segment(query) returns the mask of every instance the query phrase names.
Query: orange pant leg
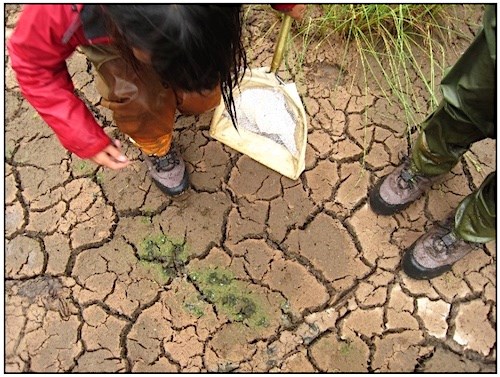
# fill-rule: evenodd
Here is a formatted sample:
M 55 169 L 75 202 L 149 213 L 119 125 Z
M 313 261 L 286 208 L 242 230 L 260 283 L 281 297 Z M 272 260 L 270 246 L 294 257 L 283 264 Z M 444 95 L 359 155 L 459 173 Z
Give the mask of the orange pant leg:
M 149 155 L 154 154 L 160 156 L 164 155 L 169 151 L 171 143 L 177 103 L 175 94 L 171 89 L 167 89 L 162 86 L 159 78 L 152 68 L 147 66 L 141 66 L 137 72 L 119 56 L 113 46 L 103 45 L 96 46 L 81 46 L 82 50 L 94 65 L 98 74 L 96 87 L 102 97 L 101 105 L 113 111 L 113 118 L 119 130 L 129 136 L 142 151 Z

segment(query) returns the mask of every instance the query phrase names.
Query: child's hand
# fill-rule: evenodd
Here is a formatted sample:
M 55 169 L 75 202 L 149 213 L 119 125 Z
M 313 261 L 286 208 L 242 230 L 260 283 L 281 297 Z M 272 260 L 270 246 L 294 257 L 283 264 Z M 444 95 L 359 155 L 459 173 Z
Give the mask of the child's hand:
M 120 147 L 121 146 L 119 141 L 115 139 L 112 144 L 109 145 L 90 159 L 97 164 L 107 167 L 114 170 L 122 169 L 130 164 L 130 162 L 125 155 L 122 154 Z
M 297 21 L 301 21 L 305 13 L 306 7 L 306 5 L 302 4 L 296 4 L 290 11 L 286 12 L 286 13 Z

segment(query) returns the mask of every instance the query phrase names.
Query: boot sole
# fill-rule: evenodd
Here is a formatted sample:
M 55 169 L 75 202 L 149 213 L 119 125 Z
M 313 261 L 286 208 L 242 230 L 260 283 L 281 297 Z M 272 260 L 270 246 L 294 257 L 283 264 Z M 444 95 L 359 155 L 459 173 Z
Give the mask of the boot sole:
M 370 206 L 375 213 L 379 215 L 389 216 L 400 212 L 408 207 L 412 202 L 407 203 L 399 205 L 392 205 L 384 201 L 380 195 L 380 188 L 382 184 L 387 176 L 384 176 L 374 187 L 371 191 L 369 197 Z
M 426 268 L 422 266 L 417 262 L 413 256 L 413 251 L 415 243 L 405 252 L 401 262 L 403 270 L 406 275 L 414 279 L 421 280 L 426 280 L 431 279 L 437 277 L 450 270 L 451 270 L 451 265 L 447 265 L 436 268 Z
M 181 195 L 183 193 L 190 187 L 189 182 L 189 175 L 187 170 L 185 170 L 181 183 L 178 186 L 171 188 L 163 185 L 154 179 L 153 180 L 157 187 L 164 193 L 169 196 L 173 197 Z

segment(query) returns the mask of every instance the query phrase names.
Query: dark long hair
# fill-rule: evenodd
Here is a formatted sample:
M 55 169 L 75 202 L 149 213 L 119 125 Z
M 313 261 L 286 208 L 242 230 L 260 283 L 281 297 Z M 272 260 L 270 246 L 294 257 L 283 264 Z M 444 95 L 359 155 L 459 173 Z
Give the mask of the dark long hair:
M 107 4 L 102 6 L 107 22 L 109 31 L 123 55 L 135 68 L 139 64 L 132 52 L 132 47 L 147 51 L 151 54 L 151 64 L 160 77 L 164 86 L 177 90 L 201 92 L 207 90 L 212 90 L 220 84 L 223 100 L 234 124 L 236 124 L 235 107 L 232 91 L 239 83 L 247 66 L 246 54 L 242 44 L 242 24 L 241 5 L 185 5 L 167 4 L 131 5 Z

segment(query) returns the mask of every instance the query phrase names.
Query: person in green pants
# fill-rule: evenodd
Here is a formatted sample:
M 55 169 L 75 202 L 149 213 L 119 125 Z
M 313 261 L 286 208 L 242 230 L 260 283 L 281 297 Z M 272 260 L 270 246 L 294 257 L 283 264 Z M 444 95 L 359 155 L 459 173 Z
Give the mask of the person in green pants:
M 420 132 L 409 157 L 392 172 L 381 179 L 369 193 L 370 205 L 375 213 L 382 215 L 392 215 L 403 210 L 416 200 L 437 181 L 449 172 L 473 143 L 486 138 L 496 138 L 496 5 L 487 5 L 483 19 L 483 27 L 469 47 L 445 76 L 441 83 L 443 98 L 437 109 L 422 123 Z M 461 201 L 454 214 L 443 223 L 434 226 L 405 251 L 402 260 L 403 271 L 409 276 L 418 279 L 430 279 L 450 270 L 452 265 L 475 248 L 496 238 L 496 171 L 488 175 L 480 187 Z

